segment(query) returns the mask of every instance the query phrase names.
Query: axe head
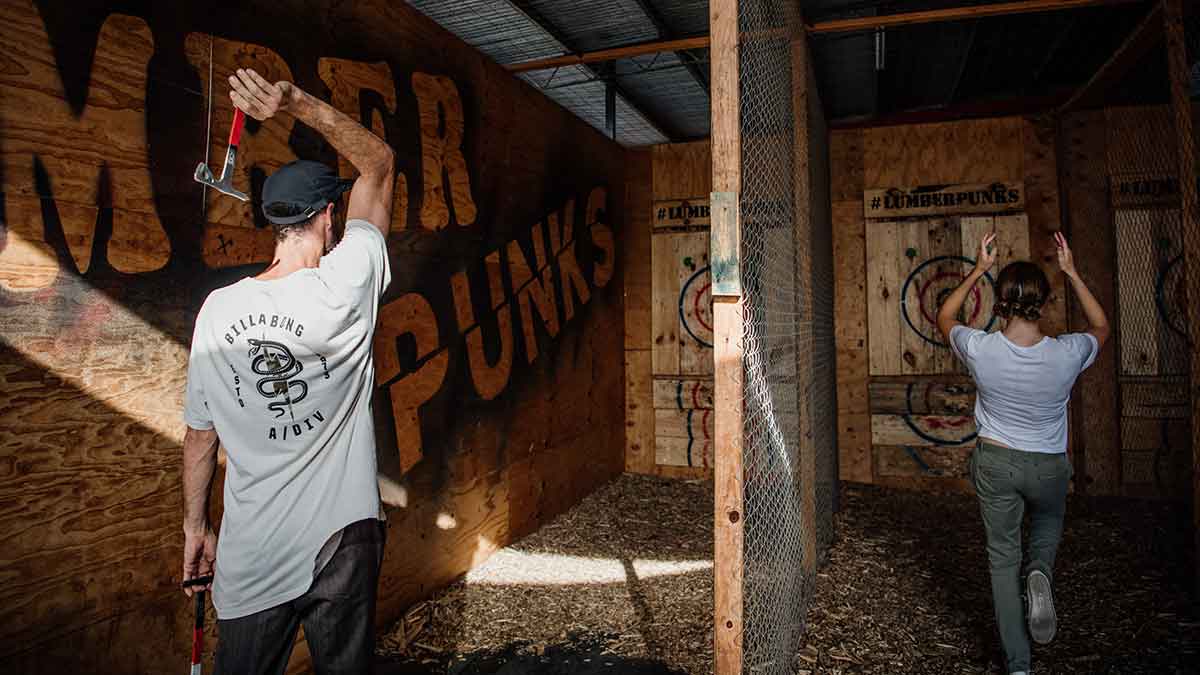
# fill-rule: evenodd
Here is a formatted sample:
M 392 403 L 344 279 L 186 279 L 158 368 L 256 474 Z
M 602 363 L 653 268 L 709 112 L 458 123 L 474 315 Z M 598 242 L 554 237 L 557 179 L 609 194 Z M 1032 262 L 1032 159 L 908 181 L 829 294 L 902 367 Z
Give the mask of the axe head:
M 235 189 L 232 185 L 232 172 L 225 170 L 219 180 L 214 177 L 210 169 L 206 164 L 202 162 L 197 167 L 194 173 L 194 177 L 196 181 L 213 188 L 222 193 L 236 198 L 242 201 L 249 201 L 249 197 L 245 194 Z

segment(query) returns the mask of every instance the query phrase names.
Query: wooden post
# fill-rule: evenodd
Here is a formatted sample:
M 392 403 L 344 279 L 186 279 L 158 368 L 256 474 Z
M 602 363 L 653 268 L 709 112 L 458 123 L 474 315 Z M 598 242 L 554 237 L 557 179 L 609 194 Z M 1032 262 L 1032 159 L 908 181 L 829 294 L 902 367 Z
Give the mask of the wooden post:
M 740 144 L 738 20 L 738 0 L 710 0 L 710 30 L 712 38 L 711 87 L 712 122 L 711 126 L 713 183 L 711 264 L 713 272 L 715 455 L 714 643 L 715 675 L 740 675 L 742 671 L 743 623 L 743 379 L 743 305 L 740 288 L 727 288 L 718 282 L 719 265 L 733 257 L 736 273 L 740 275 L 740 237 L 737 229 L 737 195 L 740 190 L 741 149 Z M 719 194 L 732 203 L 733 214 L 718 216 Z M 731 247 L 726 236 L 730 225 L 735 229 Z
M 1189 328 L 1191 339 L 1191 386 L 1190 390 L 1193 485 L 1193 521 L 1196 551 L 1200 554 L 1200 224 L 1197 220 L 1200 210 L 1198 199 L 1192 108 L 1189 95 L 1190 79 L 1184 30 L 1183 3 L 1179 0 L 1162 0 L 1175 124 L 1180 146 L 1178 154 L 1182 204 L 1183 245 L 1188 298 Z M 1200 586 L 1200 566 L 1196 571 L 1197 582 Z
M 795 250 L 795 277 L 797 334 L 812 339 L 812 326 L 805 332 L 799 324 L 812 321 L 814 301 L 811 266 L 812 233 L 809 161 L 807 67 L 807 34 L 798 26 L 790 44 L 793 117 L 793 216 L 796 235 Z M 810 394 L 813 374 L 811 342 L 797 345 L 796 364 L 796 381 L 799 422 L 798 447 L 799 465 L 802 565 L 805 588 L 815 579 L 817 564 L 817 533 L 818 521 L 816 509 L 817 473 L 812 426 L 814 421 L 810 405 Z

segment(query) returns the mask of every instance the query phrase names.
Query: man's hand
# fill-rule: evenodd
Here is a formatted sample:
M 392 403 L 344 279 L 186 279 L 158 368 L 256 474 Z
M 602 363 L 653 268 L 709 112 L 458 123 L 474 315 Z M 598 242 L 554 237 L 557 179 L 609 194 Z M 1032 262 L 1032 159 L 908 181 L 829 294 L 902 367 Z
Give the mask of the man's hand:
M 233 104 L 255 119 L 261 121 L 271 118 L 278 112 L 287 110 L 293 96 L 295 89 L 290 82 L 282 81 L 272 84 L 268 82 L 255 71 L 251 69 L 238 69 L 235 74 L 230 76 L 229 81 L 231 87 L 230 96 Z
M 978 257 L 975 264 L 975 272 L 981 276 L 989 270 L 995 265 L 997 258 L 995 251 L 992 247 L 997 235 L 994 233 L 990 233 L 981 240 Z
M 185 540 L 183 570 L 183 580 L 212 575 L 216 556 L 217 540 L 216 533 L 207 525 L 201 532 L 189 532 L 185 530 Z M 185 587 L 184 591 L 190 598 L 196 590 L 208 590 L 212 584 Z
M 1073 279 L 1078 277 L 1075 267 L 1072 253 L 1065 237 L 1061 232 L 1056 232 L 1055 237 L 1057 248 L 1057 255 L 1060 268 L 1065 275 Z
M 208 511 L 208 499 L 216 467 L 219 438 L 214 429 L 196 429 L 189 426 L 185 434 L 182 462 L 183 499 L 184 503 L 183 528 L 185 539 L 183 570 L 183 581 L 212 574 L 216 553 L 216 536 L 209 524 Z M 195 586 L 184 589 L 190 597 L 194 590 L 206 590 L 211 584 L 203 587 Z

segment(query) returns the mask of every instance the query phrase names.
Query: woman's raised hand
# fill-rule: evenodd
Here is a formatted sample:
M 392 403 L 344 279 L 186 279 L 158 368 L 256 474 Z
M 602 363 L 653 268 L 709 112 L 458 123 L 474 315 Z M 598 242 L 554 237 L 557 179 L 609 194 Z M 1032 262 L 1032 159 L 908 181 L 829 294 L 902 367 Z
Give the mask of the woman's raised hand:
M 985 273 L 995 265 L 997 257 L 995 250 L 992 246 L 996 239 L 996 233 L 989 233 L 980 241 L 979 253 L 975 265 L 975 271 L 981 274 Z
M 1077 275 L 1072 254 L 1065 236 L 1060 232 L 1056 232 L 1055 237 L 1057 248 L 1057 254 L 1059 265 L 1064 274 L 1074 279 Z

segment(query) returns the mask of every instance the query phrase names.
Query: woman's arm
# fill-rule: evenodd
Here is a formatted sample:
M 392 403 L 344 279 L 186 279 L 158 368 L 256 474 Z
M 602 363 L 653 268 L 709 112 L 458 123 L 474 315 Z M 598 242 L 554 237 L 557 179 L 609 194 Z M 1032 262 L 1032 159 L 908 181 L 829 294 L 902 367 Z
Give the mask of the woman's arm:
M 979 254 L 974 268 L 963 281 L 948 297 L 939 309 L 937 317 L 937 326 L 944 337 L 949 343 L 951 330 L 960 323 L 956 318 L 972 288 L 996 262 L 996 256 L 991 247 L 996 238 L 995 232 L 985 236 L 981 242 Z
M 1105 312 L 1081 278 L 1075 268 L 1072 253 L 1064 236 L 1060 233 L 1056 233 L 1057 253 L 1060 267 L 1069 280 L 1072 288 L 1079 300 L 1082 309 L 1089 326 L 1088 332 L 1096 338 L 1099 347 L 1103 347 L 1111 332 Z

